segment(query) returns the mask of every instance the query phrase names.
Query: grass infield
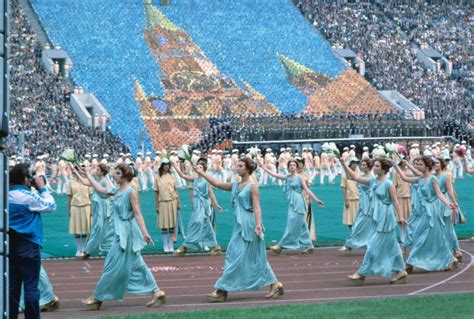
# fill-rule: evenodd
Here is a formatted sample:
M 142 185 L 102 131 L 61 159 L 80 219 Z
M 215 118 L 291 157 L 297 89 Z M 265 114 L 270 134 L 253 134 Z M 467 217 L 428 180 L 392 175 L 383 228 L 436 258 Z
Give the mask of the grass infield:
M 306 305 L 291 305 L 239 308 L 230 308 L 214 310 L 171 313 L 105 317 L 111 319 L 149 319 L 156 318 L 179 319 L 202 319 L 251 318 L 262 318 L 281 319 L 285 318 L 312 319 L 322 318 L 326 319 L 355 318 L 391 318 L 402 319 L 425 318 L 436 319 L 457 318 L 462 319 L 473 318 L 474 310 L 474 293 L 463 293 L 461 294 L 435 295 L 412 297 L 375 299 L 371 300 L 347 301 Z

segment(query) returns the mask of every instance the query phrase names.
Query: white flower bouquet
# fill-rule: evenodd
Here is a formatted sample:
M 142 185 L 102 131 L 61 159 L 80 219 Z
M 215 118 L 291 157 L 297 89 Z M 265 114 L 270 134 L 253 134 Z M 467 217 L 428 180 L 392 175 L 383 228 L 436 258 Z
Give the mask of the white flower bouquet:
M 387 158 L 387 155 L 384 149 L 382 148 L 375 148 L 374 150 L 373 148 L 372 154 L 374 158 Z
M 189 145 L 183 144 L 185 145 L 182 145 L 180 150 L 178 152 L 178 157 L 184 160 L 191 161 L 191 157 L 189 149 Z
M 335 143 L 331 142 L 332 143 L 327 143 L 327 142 L 322 145 L 322 150 L 329 155 L 334 157 L 338 157 L 340 156 L 340 152 Z

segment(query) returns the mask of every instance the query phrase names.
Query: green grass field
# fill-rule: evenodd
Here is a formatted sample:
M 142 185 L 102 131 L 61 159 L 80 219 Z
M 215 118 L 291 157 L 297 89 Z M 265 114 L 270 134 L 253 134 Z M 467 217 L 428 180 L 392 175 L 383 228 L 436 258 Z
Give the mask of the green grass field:
M 317 232 L 317 240 L 316 245 L 321 246 L 342 244 L 349 233 L 348 228 L 342 224 L 342 212 L 343 208 L 342 193 L 338 178 L 336 184 L 323 186 L 316 185 L 311 188 L 325 203 L 325 207 L 321 209 L 315 205 L 315 220 Z M 58 210 L 51 214 L 45 214 L 43 219 L 44 229 L 44 244 L 43 251 L 46 256 L 75 256 L 75 245 L 73 236 L 68 233 L 67 196 L 57 196 Z M 286 224 L 287 202 L 281 188 L 277 186 L 260 187 L 262 212 L 264 225 L 266 230 L 265 239 L 267 244 L 278 241 L 282 235 Z M 471 176 L 465 179 L 456 181 L 456 188 L 463 211 L 469 223 L 455 227 L 459 237 L 464 238 L 474 235 L 474 203 L 472 199 L 472 193 L 474 180 Z M 150 233 L 157 246 L 145 248 L 145 253 L 153 253 L 162 249 L 160 232 L 157 228 L 157 220 L 155 211 L 154 196 L 153 192 L 141 192 L 140 197 L 141 207 Z M 226 246 L 231 234 L 233 223 L 233 217 L 230 200 L 230 192 L 216 191 L 217 198 L 224 211 L 217 216 L 217 236 L 219 244 Z M 186 228 L 191 211 L 189 190 L 184 190 L 179 192 L 182 207 L 183 221 Z M 181 238 L 175 248 L 181 243 Z
M 247 318 L 261 318 L 282 319 L 286 318 L 297 319 L 313 319 L 322 318 L 326 319 L 357 318 L 371 319 L 369 318 L 420 319 L 424 318 L 437 319 L 455 318 L 464 319 L 472 319 L 474 312 L 474 293 L 466 293 L 462 294 L 436 295 L 405 298 L 378 299 L 374 300 L 336 302 L 323 304 L 270 306 L 246 308 L 231 308 L 215 310 L 171 313 L 105 317 L 103 318 L 144 319 L 160 318 L 175 319 L 214 319 Z

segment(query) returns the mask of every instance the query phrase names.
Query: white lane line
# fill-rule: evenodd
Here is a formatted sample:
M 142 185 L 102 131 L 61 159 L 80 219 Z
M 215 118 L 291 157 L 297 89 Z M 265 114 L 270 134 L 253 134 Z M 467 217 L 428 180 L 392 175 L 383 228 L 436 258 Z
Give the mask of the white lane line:
M 348 301 L 370 299 L 378 299 L 400 297 L 406 297 L 405 294 L 379 295 L 367 296 L 335 297 L 325 298 L 316 298 L 294 299 L 263 300 L 253 301 L 239 301 L 232 302 L 232 301 L 221 303 L 205 303 L 207 302 L 188 304 L 168 304 L 160 309 L 172 308 L 195 307 L 204 307 L 195 310 L 203 310 L 208 308 L 212 308 L 232 305 L 236 306 L 241 305 L 264 304 L 268 305 L 271 304 L 280 304 L 285 305 L 295 303 L 326 301 L 339 301 L 343 300 Z M 110 315 L 105 311 L 110 310 L 115 310 L 124 307 L 128 309 L 144 309 L 144 305 L 137 305 L 135 306 L 114 304 L 109 307 L 104 308 L 102 315 Z M 422 296 L 427 295 L 449 294 L 468 293 L 473 291 L 453 291 L 451 292 L 440 292 L 423 294 Z M 89 311 L 84 308 L 70 308 L 66 309 L 64 308 L 57 311 L 58 312 Z
M 360 287 L 347 286 L 341 287 L 319 288 L 291 289 L 285 289 L 286 294 L 287 293 L 318 292 L 337 291 L 341 290 L 346 291 L 349 289 L 359 290 L 380 289 L 383 285 L 365 285 Z M 202 297 L 206 297 L 201 293 L 197 294 L 167 294 L 167 298 L 190 298 L 204 296 Z M 233 295 L 259 295 L 263 293 L 263 289 L 259 291 L 255 291 L 237 292 L 231 294 Z M 62 291 L 58 291 L 58 294 L 71 293 L 83 293 L 85 294 L 91 291 L 90 289 L 86 290 Z M 137 296 L 127 295 L 125 299 L 130 300 L 140 300 L 146 298 L 142 296 Z M 407 284 L 403 285 L 404 288 L 409 287 L 424 286 L 424 283 L 419 283 L 417 284 Z M 474 281 L 453 281 L 448 284 L 453 284 L 474 283 Z M 192 287 L 207 288 L 212 289 L 212 285 L 194 286 Z M 171 287 L 166 287 L 159 285 L 165 292 L 174 288 Z M 76 301 L 81 299 L 73 298 L 75 299 L 60 299 L 63 301 Z M 351 298 L 349 295 L 344 298 Z
M 409 296 L 418 294 L 419 293 L 433 288 L 443 284 L 457 277 L 462 274 L 469 269 L 474 263 L 474 259 L 473 261 L 474 256 L 465 250 L 461 249 L 461 251 L 470 256 L 470 262 L 464 269 L 457 273 L 441 281 L 424 288 L 408 294 Z

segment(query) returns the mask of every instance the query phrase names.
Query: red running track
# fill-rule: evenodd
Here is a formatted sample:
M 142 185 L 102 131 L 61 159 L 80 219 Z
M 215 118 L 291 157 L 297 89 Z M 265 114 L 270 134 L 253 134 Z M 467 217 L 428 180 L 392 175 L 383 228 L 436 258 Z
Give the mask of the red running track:
M 280 304 L 307 304 L 346 300 L 370 299 L 384 297 L 397 297 L 418 295 L 441 294 L 474 291 L 474 241 L 463 241 L 461 245 L 464 255 L 463 262 L 459 270 L 433 273 L 418 271 L 409 276 L 407 285 L 390 285 L 388 279 L 380 277 L 368 277 L 362 287 L 349 286 L 345 277 L 358 269 L 363 257 L 363 252 L 356 252 L 346 255 L 341 255 L 336 248 L 318 248 L 313 255 L 302 255 L 296 252 L 285 252 L 278 256 L 269 251 L 269 261 L 279 281 L 284 284 L 285 294 L 281 299 L 267 300 L 263 296 L 269 291 L 265 288 L 257 292 L 231 293 L 225 303 L 208 303 L 206 295 L 213 290 L 213 285 L 223 271 L 224 256 L 190 255 L 184 257 L 162 256 L 148 256 L 144 259 L 152 271 L 159 285 L 167 294 L 167 306 L 149 309 L 145 305 L 151 297 L 145 296 L 126 295 L 124 302 L 104 302 L 100 311 L 91 311 L 81 307 L 81 300 L 90 296 L 101 273 L 104 259 L 78 260 L 50 260 L 42 262 L 52 282 L 55 293 L 61 300 L 61 308 L 55 312 L 43 314 L 43 318 L 59 318 L 120 315 L 136 313 L 146 313 L 186 311 L 228 307 L 266 306 Z

